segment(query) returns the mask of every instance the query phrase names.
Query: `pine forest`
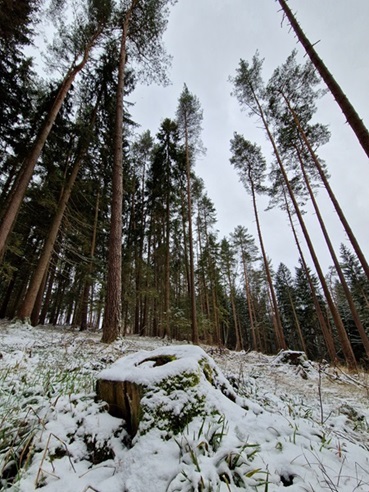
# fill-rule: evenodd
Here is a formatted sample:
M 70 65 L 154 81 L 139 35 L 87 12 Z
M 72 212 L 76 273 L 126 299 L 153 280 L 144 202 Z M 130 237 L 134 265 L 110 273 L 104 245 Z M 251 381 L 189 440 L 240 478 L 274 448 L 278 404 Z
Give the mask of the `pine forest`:
M 369 166 L 367 28 L 369 0 L 116 0 L 0 0 L 0 491 L 19 492 L 282 492 L 369 492 L 369 238 L 367 231 Z
M 216 206 L 196 168 L 207 152 L 203 140 L 205 120 L 201 99 L 184 79 L 172 114 L 160 114 L 160 125 L 154 130 L 145 129 L 134 117 L 135 88 L 144 84 L 169 85 L 171 57 L 163 40 L 176 0 L 0 0 L 0 318 L 38 325 L 69 325 L 81 331 L 98 331 L 104 344 L 129 335 L 205 344 L 238 351 L 254 351 L 270 355 L 286 349 L 301 351 L 311 360 L 345 364 L 350 368 L 367 367 L 369 360 L 369 267 L 363 250 L 338 199 L 330 177 L 332 163 L 321 158 L 321 147 L 328 145 L 332 133 L 317 111 L 322 97 L 336 100 L 358 146 L 369 156 L 369 134 L 362 119 L 319 54 L 319 50 L 285 0 L 265 2 L 296 45 L 287 58 L 269 74 L 264 69 L 263 53 L 255 48 L 253 57 L 240 60 L 226 76 L 233 101 L 262 136 L 262 145 L 234 127 L 233 137 L 225 143 L 229 150 L 228 173 L 234 173 L 244 188 L 244 197 L 252 212 L 226 236 L 219 231 Z M 265 207 L 280 211 L 281 220 L 289 224 L 284 246 L 299 259 L 293 268 L 270 254 L 265 237 Z M 342 228 L 341 247 L 333 241 L 318 197 L 326 195 Z M 307 214 L 314 215 L 330 255 L 329 266 L 322 261 L 307 221 Z M 40 32 L 47 33 L 48 43 L 39 48 L 44 62 L 38 65 L 34 53 Z

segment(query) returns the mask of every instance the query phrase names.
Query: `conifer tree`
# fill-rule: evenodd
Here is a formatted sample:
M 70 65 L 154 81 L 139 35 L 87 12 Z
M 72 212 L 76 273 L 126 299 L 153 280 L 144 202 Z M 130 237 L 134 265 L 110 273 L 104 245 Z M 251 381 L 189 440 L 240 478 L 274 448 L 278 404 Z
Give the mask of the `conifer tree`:
M 0 226 L 0 257 L 3 255 L 7 240 L 17 216 L 29 183 L 32 177 L 35 166 L 62 105 L 77 75 L 85 66 L 89 58 L 92 49 L 97 43 L 105 28 L 108 21 L 110 12 L 106 6 L 106 2 L 89 4 L 84 11 L 83 26 L 79 24 L 72 26 L 70 34 L 61 38 L 61 42 L 62 54 L 68 58 L 72 59 L 58 90 L 52 105 L 47 114 L 36 137 L 35 137 L 23 162 L 2 218 Z
M 187 214 L 189 249 L 189 280 L 191 304 L 191 314 L 192 340 L 194 344 L 199 344 L 199 337 L 197 321 L 195 282 L 194 250 L 193 241 L 192 214 L 191 168 L 194 163 L 195 156 L 203 150 L 200 138 L 201 126 L 203 115 L 199 101 L 197 97 L 190 93 L 190 92 L 185 84 L 179 99 L 177 111 L 177 122 L 184 145 L 186 168 L 186 174 Z
M 35 78 L 32 68 L 32 60 L 26 57 L 23 48 L 32 44 L 36 17 L 40 0 L 22 0 L 16 1 L 0 0 L 0 132 L 0 165 L 3 169 L 4 174 L 11 173 L 16 162 L 10 163 L 9 157 L 10 149 L 14 155 L 19 151 L 19 145 L 26 138 L 29 121 L 29 115 L 32 111 L 32 101 L 35 90 L 32 82 Z
M 269 193 L 272 199 L 272 203 L 279 203 L 281 209 L 287 212 L 288 219 L 299 254 L 299 260 L 304 271 L 305 276 L 308 283 L 318 319 L 327 349 L 329 358 L 332 361 L 337 360 L 337 355 L 334 343 L 334 341 L 321 305 L 318 294 L 317 289 L 312 277 L 300 243 L 294 222 L 290 203 L 284 182 L 280 178 L 280 171 L 277 169 L 272 170 L 270 174 L 273 178 L 273 182 L 272 187 L 269 188 Z
M 116 106 L 114 140 L 114 153 L 112 179 L 113 186 L 112 191 L 111 214 L 108 257 L 107 287 L 103 323 L 102 342 L 109 343 L 113 341 L 119 336 L 122 326 L 122 225 L 123 177 L 123 125 L 124 91 L 127 60 L 128 56 L 133 58 L 138 64 L 143 75 L 151 79 L 165 81 L 165 71 L 168 61 L 162 43 L 162 36 L 166 26 L 168 14 L 168 5 L 175 2 L 169 0 L 125 0 L 118 5 L 115 14 L 117 25 L 120 31 L 119 49 L 118 80 L 116 96 Z
M 275 71 L 267 86 L 267 93 L 270 94 L 269 111 L 275 125 L 275 131 L 280 148 L 280 152 L 285 156 L 290 168 L 297 170 L 300 179 L 305 187 L 314 209 L 338 275 L 355 323 L 360 335 L 367 354 L 369 355 L 369 342 L 340 266 L 315 196 L 312 182 L 317 174 L 324 177 L 323 183 L 328 182 L 324 170 L 324 165 L 319 162 L 316 155 L 316 149 L 327 140 L 327 133 L 324 127 L 318 124 L 311 125 L 310 121 L 316 109 L 315 102 L 321 93 L 317 87 L 319 80 L 310 64 L 298 65 L 295 59 L 296 52 L 293 52 L 283 65 Z M 309 141 L 306 137 L 309 133 Z
M 347 121 L 351 127 L 360 143 L 364 151 L 369 158 L 369 134 L 368 130 L 340 86 L 337 82 L 316 51 L 313 45 L 307 38 L 292 12 L 290 9 L 286 0 L 278 0 L 279 3 L 284 13 L 287 17 L 298 39 L 306 51 L 311 61 L 328 87 L 342 111 Z
M 171 337 L 171 293 L 172 289 L 170 281 L 171 277 L 171 266 L 173 222 L 177 207 L 175 190 L 178 186 L 179 169 L 181 157 L 178 129 L 176 122 L 167 118 L 161 124 L 157 137 L 157 143 L 154 147 L 152 154 L 152 162 L 149 171 L 148 182 L 149 208 L 150 206 L 153 258 L 155 262 L 155 266 L 161 273 L 157 272 L 159 292 L 158 293 L 162 300 L 163 324 L 162 335 Z
M 282 262 L 278 268 L 275 278 L 275 283 L 279 306 L 289 348 L 298 348 L 304 351 L 309 356 L 302 330 L 301 324 L 297 315 L 296 308 L 296 301 L 292 276 L 290 270 Z
M 221 269 L 225 277 L 231 309 L 233 322 L 234 333 L 236 341 L 235 350 L 238 351 L 243 349 L 243 343 L 236 305 L 235 267 L 236 265 L 234 249 L 229 241 L 225 238 L 223 238 L 220 245 L 220 253 Z
M 356 368 L 356 360 L 348 336 L 328 288 L 320 265 L 304 222 L 302 216 L 294 191 L 284 165 L 274 136 L 271 127 L 263 100 L 265 97 L 265 90 L 261 74 L 262 63 L 257 52 L 250 64 L 241 59 L 236 76 L 233 80 L 235 89 L 234 93 L 243 107 L 249 108 L 250 114 L 256 115 L 261 119 L 266 135 L 272 147 L 275 158 L 292 202 L 310 251 L 312 258 L 333 317 L 336 325 L 347 364 L 351 367 Z
M 307 280 L 307 275 L 309 275 L 315 291 L 318 293 L 318 302 L 323 306 L 323 301 L 319 292 L 318 283 L 320 282 L 308 267 L 307 274 L 305 267 L 304 268 L 300 262 L 299 266 L 295 269 L 295 274 L 293 286 L 295 297 L 295 308 L 299 320 L 306 345 L 307 353 L 314 359 L 320 359 L 326 357 L 325 347 L 320 333 L 316 328 L 317 320 L 317 311 L 311 293 L 311 289 Z M 334 358 L 332 362 L 335 362 Z
M 260 226 L 259 215 L 256 200 L 256 193 L 263 190 L 263 181 L 265 177 L 266 163 L 259 146 L 248 141 L 241 135 L 235 133 L 231 143 L 231 148 L 232 156 L 230 161 L 239 173 L 240 179 L 246 190 L 251 191 L 254 212 L 257 228 L 260 246 L 262 252 L 265 270 L 274 312 L 274 317 L 276 328 L 276 335 L 277 347 L 285 349 L 286 347 L 277 301 L 273 285 L 272 278 Z
M 241 226 L 237 226 L 231 235 L 232 241 L 241 258 L 243 277 L 245 288 L 245 292 L 248 309 L 248 313 L 250 324 L 251 337 L 253 350 L 257 351 L 261 348 L 261 344 L 259 331 L 257 328 L 257 319 L 250 279 L 251 264 L 259 259 L 258 251 L 253 237 L 248 232 L 246 228 Z
M 65 185 L 62 190 L 56 214 L 55 215 L 36 268 L 33 274 L 24 299 L 18 311 L 18 318 L 24 321 L 30 319 L 33 310 L 35 306 L 36 299 L 42 285 L 42 281 L 46 276 L 48 267 L 66 208 L 68 204 L 71 194 L 81 166 L 88 150 L 90 138 L 89 133 L 91 134 L 95 124 L 96 116 L 101 97 L 101 92 L 97 97 L 95 104 L 90 117 L 89 127 L 82 133 L 74 163 Z

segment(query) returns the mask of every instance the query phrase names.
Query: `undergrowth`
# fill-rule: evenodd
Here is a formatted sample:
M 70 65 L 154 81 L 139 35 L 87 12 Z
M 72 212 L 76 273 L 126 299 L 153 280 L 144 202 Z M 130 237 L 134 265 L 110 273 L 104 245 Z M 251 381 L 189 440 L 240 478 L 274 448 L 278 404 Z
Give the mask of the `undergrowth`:
M 369 428 L 366 416 L 346 401 L 335 407 L 328 405 L 323 393 L 336 374 L 321 371 L 319 378 L 314 376 L 314 365 L 308 383 L 317 396 L 315 405 L 310 399 L 283 391 L 275 384 L 274 391 L 264 385 L 265 381 L 251 365 L 247 367 L 240 363 L 238 372 L 228 375 L 238 395 L 258 402 L 276 423 L 268 423 L 260 439 L 251 439 L 242 425 L 228 420 L 222 413 L 198 414 L 182 428 L 173 438 L 173 447 L 178 452 L 178 463 L 167 483 L 166 492 L 226 492 L 240 490 L 263 492 L 300 483 L 306 471 L 318 474 L 322 490 L 346 492 L 369 490 L 369 481 L 362 477 L 369 476 L 356 462 L 352 469 L 347 469 L 350 443 L 361 446 L 364 452 L 368 451 Z M 96 467 L 103 466 L 114 474 L 121 459 L 127 437 L 123 422 L 116 419 L 105 420 L 106 410 L 104 403 L 95 402 L 94 386 L 97 373 L 114 359 L 114 346 L 108 354 L 95 342 L 89 345 L 86 339 L 71 336 L 64 341 L 61 336 L 53 345 L 40 342 L 23 350 L 8 351 L 0 362 L 0 489 L 13 491 L 32 467 L 34 490 L 62 479 L 61 471 L 66 462 L 73 472 L 84 459 L 88 464 L 87 474 Z M 268 458 L 272 455 L 283 464 L 277 469 L 271 470 Z M 368 382 L 349 374 L 350 384 L 364 385 Z M 315 491 L 314 487 L 303 483 L 300 490 Z M 334 472 L 327 464 L 332 463 L 332 455 L 338 464 Z M 92 483 L 76 490 L 97 490 Z M 259 425 L 264 416 L 257 414 L 253 418 Z M 104 416 L 103 434 L 97 432 Z M 339 374 L 343 382 L 345 375 Z M 296 378 L 302 377 L 297 371 Z
M 62 396 L 83 395 L 93 394 L 94 374 L 83 367 L 84 360 L 78 350 L 73 355 L 59 348 L 50 352 L 50 348 L 37 351 L 37 357 L 30 349 L 14 352 L 8 363 L 4 364 L 0 371 L 0 488 L 5 489 L 19 480 L 22 471 L 26 470 L 34 454 L 35 445 L 34 440 L 38 432 L 44 429 L 49 415 L 56 403 Z M 28 370 L 32 364 L 32 371 Z M 36 361 L 31 359 L 36 356 Z

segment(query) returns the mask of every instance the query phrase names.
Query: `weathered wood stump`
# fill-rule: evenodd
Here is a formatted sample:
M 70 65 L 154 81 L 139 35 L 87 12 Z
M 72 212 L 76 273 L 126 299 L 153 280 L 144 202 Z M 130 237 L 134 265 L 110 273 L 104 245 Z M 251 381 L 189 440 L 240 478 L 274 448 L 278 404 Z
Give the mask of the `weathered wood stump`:
M 238 397 L 228 381 L 218 368 L 212 358 L 197 346 L 183 345 L 163 347 L 150 352 L 141 351 L 118 360 L 110 368 L 106 369 L 99 374 L 97 384 L 97 396 L 108 403 L 110 413 L 114 416 L 123 418 L 126 422 L 128 431 L 133 438 L 137 432 L 143 434 L 154 428 L 158 429 L 167 435 L 172 435 L 182 431 L 193 418 L 204 416 L 209 410 L 209 402 L 205 402 L 210 394 L 214 395 L 214 389 L 219 396 L 212 397 L 211 406 L 213 412 L 221 414 L 221 410 L 217 406 L 220 396 L 228 398 L 247 409 L 248 405 L 245 400 Z
M 304 366 L 307 362 L 307 357 L 305 353 L 306 352 L 301 351 L 287 350 L 282 350 L 278 355 L 274 361 L 275 364 L 278 363 L 288 364 L 296 366 Z
M 109 413 L 113 416 L 122 418 L 126 421 L 128 432 L 133 436 L 136 434 L 140 418 L 140 402 L 142 394 L 142 388 L 134 383 L 127 381 L 98 380 L 97 383 L 97 390 L 96 390 L 98 398 L 106 401 L 109 405 Z

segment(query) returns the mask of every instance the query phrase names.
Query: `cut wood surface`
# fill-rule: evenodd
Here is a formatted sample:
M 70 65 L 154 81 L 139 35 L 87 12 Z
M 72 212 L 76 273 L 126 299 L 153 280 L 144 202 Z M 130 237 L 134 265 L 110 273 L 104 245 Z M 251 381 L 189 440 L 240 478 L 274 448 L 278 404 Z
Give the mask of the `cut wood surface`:
M 207 400 L 210 399 L 215 413 L 221 415 L 222 398 L 230 400 L 245 409 L 249 409 L 249 403 L 237 395 L 227 379 L 223 375 L 211 357 L 198 347 L 189 345 L 165 347 L 149 352 L 143 351 L 121 358 L 110 367 L 99 374 L 96 389 L 98 398 L 107 402 L 109 406 L 109 413 L 126 421 L 128 431 L 132 438 L 139 432 L 144 433 L 153 428 L 157 428 L 165 433 L 175 434 L 183 430 L 190 421 L 197 417 L 204 417 Z M 258 410 L 254 405 L 254 412 Z

